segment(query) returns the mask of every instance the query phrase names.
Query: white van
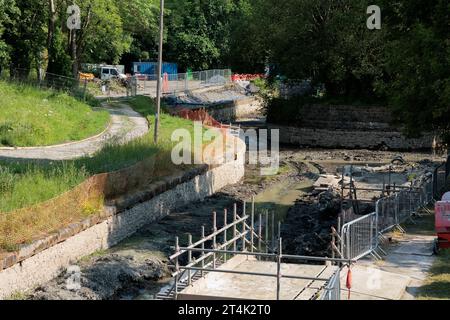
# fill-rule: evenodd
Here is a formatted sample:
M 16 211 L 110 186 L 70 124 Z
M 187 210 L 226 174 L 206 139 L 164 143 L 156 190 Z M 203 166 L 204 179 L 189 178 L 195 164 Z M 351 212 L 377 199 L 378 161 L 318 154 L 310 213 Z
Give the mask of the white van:
M 115 79 L 126 80 L 127 78 L 127 76 L 119 72 L 117 68 L 111 67 L 102 67 L 100 72 L 101 80 L 106 80 Z

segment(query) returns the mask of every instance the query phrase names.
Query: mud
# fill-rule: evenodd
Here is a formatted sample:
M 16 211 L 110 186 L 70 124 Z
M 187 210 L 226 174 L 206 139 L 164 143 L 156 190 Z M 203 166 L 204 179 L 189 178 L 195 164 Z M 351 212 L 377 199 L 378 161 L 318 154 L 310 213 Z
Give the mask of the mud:
M 338 215 L 341 203 L 341 198 L 338 193 L 326 191 L 318 195 L 310 194 L 306 195 L 297 201 L 296 205 L 289 210 L 287 218 L 284 223 L 281 230 L 281 234 L 283 241 L 283 252 L 291 255 L 331 257 L 330 242 L 331 244 L 331 228 L 337 226 Z
M 389 164 L 398 154 L 389 152 L 357 151 L 285 150 L 280 152 L 281 166 L 281 173 L 274 177 L 260 177 L 258 167 L 247 167 L 245 179 L 242 183 L 228 187 L 202 202 L 196 202 L 178 210 L 158 223 L 151 224 L 139 230 L 136 234 L 110 250 L 97 253 L 78 262 L 77 266 L 81 268 L 81 287 L 71 291 L 66 287 L 71 274 L 64 270 L 58 278 L 32 292 L 29 299 L 77 299 L 86 300 L 109 299 L 150 299 L 171 281 L 170 275 L 171 271 L 168 256 L 174 252 L 175 237 L 180 236 L 180 245 L 187 245 L 187 234 L 192 234 L 194 242 L 200 238 L 201 225 L 205 225 L 207 232 L 211 230 L 212 212 L 218 211 L 218 226 L 223 225 L 223 209 L 228 209 L 230 219 L 234 203 L 238 203 L 238 209 L 242 210 L 243 201 L 248 201 L 256 195 L 257 210 L 268 209 L 275 211 L 278 220 L 283 221 L 282 234 L 286 254 L 329 256 L 330 232 L 331 226 L 336 226 L 337 213 L 340 207 L 339 194 L 330 192 L 319 194 L 312 192 L 312 183 L 323 173 L 336 173 L 337 169 L 350 163 L 368 163 Z M 403 158 L 412 163 L 429 158 L 428 154 L 402 154 Z
M 281 174 L 274 177 L 260 177 L 258 167 L 248 167 L 246 171 L 246 179 L 240 184 L 227 187 L 220 192 L 202 202 L 196 202 L 178 210 L 159 222 L 144 227 L 131 237 L 112 249 L 105 252 L 100 252 L 84 258 L 76 264 L 81 270 L 81 287 L 74 290 L 68 290 L 67 281 L 71 275 L 67 270 L 63 271 L 59 277 L 35 290 L 28 298 L 33 299 L 57 300 L 64 299 L 88 300 L 113 299 L 150 299 L 171 281 L 168 256 L 174 252 L 175 237 L 180 236 L 180 245 L 186 245 L 188 234 L 192 234 L 195 242 L 200 236 L 201 226 L 205 225 L 207 231 L 212 230 L 212 212 L 218 211 L 218 225 L 223 225 L 223 209 L 227 209 L 229 214 L 228 218 L 230 222 L 234 203 L 237 203 L 240 212 L 244 201 L 248 201 L 262 192 L 282 183 L 290 186 L 307 182 L 312 184 L 309 179 L 311 177 L 310 166 L 303 163 L 294 162 L 282 155 L 281 162 Z

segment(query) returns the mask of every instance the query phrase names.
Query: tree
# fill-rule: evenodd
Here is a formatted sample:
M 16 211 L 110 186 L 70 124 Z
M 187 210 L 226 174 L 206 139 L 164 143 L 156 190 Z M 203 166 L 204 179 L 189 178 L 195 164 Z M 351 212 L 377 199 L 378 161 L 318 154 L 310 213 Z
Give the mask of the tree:
M 0 0 L 0 73 L 1 75 L 2 68 L 8 65 L 10 61 L 10 52 L 11 48 L 7 44 L 2 38 L 6 28 L 10 26 L 12 22 L 12 17 L 18 13 L 18 11 L 14 0 Z
M 282 1 L 270 0 L 259 0 L 258 7 L 262 40 L 269 53 L 268 57 L 271 62 L 276 64 L 283 75 L 293 79 L 310 79 L 316 83 L 324 83 L 328 96 L 340 96 L 358 98 L 372 98 L 376 96 L 373 84 L 383 74 L 380 62 L 382 55 L 384 32 L 368 30 L 366 26 L 366 11 L 371 1 L 361 0 L 303 0 L 299 1 L 289 0 Z
M 77 76 L 78 67 L 82 62 L 91 63 L 98 63 L 102 62 L 111 63 L 118 63 L 123 53 L 129 50 L 131 39 L 123 30 L 122 19 L 119 12 L 117 0 L 81 0 L 76 2 L 81 11 L 81 29 L 74 31 L 69 30 L 66 24 L 68 16 L 67 11 L 68 6 L 72 4 L 72 1 L 62 0 L 47 0 L 48 15 L 47 38 L 48 60 L 48 71 L 53 73 Z
M 95 63 L 101 62 L 118 63 L 123 53 L 129 51 L 131 40 L 130 35 L 125 34 L 121 17 L 115 0 L 84 0 L 79 3 L 82 14 L 82 28 L 78 32 L 77 38 L 78 56 L 81 61 Z
M 391 30 L 385 54 L 385 64 L 386 76 L 383 82 L 379 83 L 379 87 L 384 91 L 397 122 L 405 126 L 406 133 L 411 136 L 419 136 L 423 131 L 435 130 L 439 131 L 446 142 L 450 143 L 450 3 L 446 0 L 431 0 L 426 2 L 416 1 L 388 1 L 384 2 L 385 20 L 385 27 Z
M 131 38 L 131 43 L 130 50 L 123 55 L 122 54 L 121 63 L 127 67 L 131 67 L 131 63 L 137 61 L 149 60 L 151 59 L 156 60 L 157 56 L 157 41 L 159 34 L 159 0 L 135 0 L 125 1 L 117 0 L 120 15 L 123 22 L 123 32 Z
M 44 0 L 15 0 L 16 9 L 13 14 L 9 16 L 10 22 L 7 29 L 5 29 L 3 36 L 4 41 L 10 49 L 10 61 L 13 68 L 16 68 L 28 70 L 32 68 L 38 68 L 42 61 L 42 52 L 45 47 L 45 35 L 41 30 L 45 30 L 46 22 L 46 15 L 41 12 Z
M 201 70 L 218 67 L 226 67 L 232 50 L 231 39 L 233 24 L 235 17 L 240 16 L 244 5 L 248 1 L 236 0 L 213 0 L 209 1 L 195 0 L 177 0 L 169 7 L 170 13 L 167 22 L 167 32 L 166 59 L 178 62 L 182 70 L 189 68 L 197 70 Z

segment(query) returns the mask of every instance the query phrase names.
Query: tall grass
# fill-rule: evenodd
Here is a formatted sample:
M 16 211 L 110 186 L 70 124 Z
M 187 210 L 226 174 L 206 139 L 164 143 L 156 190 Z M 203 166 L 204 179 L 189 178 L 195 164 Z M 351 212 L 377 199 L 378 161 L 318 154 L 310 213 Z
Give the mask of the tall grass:
M 0 146 L 17 147 L 43 146 L 85 139 L 99 133 L 105 129 L 109 120 L 109 114 L 105 111 L 95 111 L 88 105 L 64 93 L 51 90 L 42 90 L 26 85 L 14 84 L 0 81 L 0 94 L 2 98 L 0 106 Z
M 0 212 L 6 212 L 25 207 L 53 198 L 54 196 L 62 193 L 78 185 L 88 177 L 88 173 L 84 168 L 76 167 L 73 163 L 67 162 L 62 163 L 41 165 L 35 163 L 23 164 L 10 164 L 8 165 L 0 164 Z
M 186 167 L 176 167 L 170 159 L 170 153 L 174 144 L 171 140 L 172 131 L 183 128 L 193 132 L 194 126 L 191 121 L 171 116 L 167 114 L 161 114 L 161 139 L 158 145 L 153 144 L 153 130 L 144 136 L 125 144 L 110 143 L 100 150 L 93 157 L 86 157 L 71 161 L 38 162 L 12 162 L 0 161 L 0 212 L 6 212 L 30 206 L 51 199 L 81 183 L 90 176 L 101 173 L 111 172 L 130 167 L 143 160 L 158 155 L 159 160 L 156 164 L 156 170 L 160 175 L 167 174 Z M 151 99 L 143 97 L 132 98 L 128 103 L 137 111 L 148 117 L 150 123 L 154 123 L 154 104 Z

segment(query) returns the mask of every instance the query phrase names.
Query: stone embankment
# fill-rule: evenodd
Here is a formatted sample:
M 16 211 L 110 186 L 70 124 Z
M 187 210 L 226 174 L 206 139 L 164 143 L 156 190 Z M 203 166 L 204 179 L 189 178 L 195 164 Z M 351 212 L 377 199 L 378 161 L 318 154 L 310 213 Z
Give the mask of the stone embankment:
M 401 133 L 400 129 L 392 125 L 392 119 L 390 113 L 386 108 L 374 106 L 333 106 L 314 105 L 303 107 L 299 115 L 296 116 L 298 120 L 295 126 L 272 124 L 267 125 L 271 129 L 280 129 L 280 142 L 298 146 L 307 146 L 319 148 L 345 148 L 350 149 L 357 148 L 362 148 L 382 150 L 386 149 L 399 150 L 411 150 L 432 149 L 434 134 L 426 134 L 420 138 L 411 139 L 406 137 Z
M 89 255 L 97 251 L 107 249 L 115 245 L 132 235 L 145 225 L 158 221 L 170 215 L 175 209 L 195 201 L 200 201 L 214 194 L 225 187 L 239 182 L 244 176 L 244 170 L 245 144 L 238 139 L 236 150 L 231 162 L 213 166 L 205 166 L 166 179 L 153 185 L 148 186 L 148 192 L 142 193 L 140 197 L 131 197 L 129 201 L 123 200 L 115 206 L 105 208 L 106 214 L 100 219 L 90 219 L 60 231 L 54 235 L 23 247 L 19 252 L 0 256 L 0 299 L 10 296 L 17 292 L 29 290 L 58 276 L 60 272 L 82 257 Z M 150 272 L 154 268 L 150 265 Z

